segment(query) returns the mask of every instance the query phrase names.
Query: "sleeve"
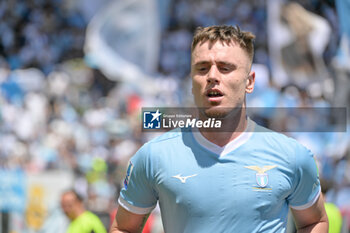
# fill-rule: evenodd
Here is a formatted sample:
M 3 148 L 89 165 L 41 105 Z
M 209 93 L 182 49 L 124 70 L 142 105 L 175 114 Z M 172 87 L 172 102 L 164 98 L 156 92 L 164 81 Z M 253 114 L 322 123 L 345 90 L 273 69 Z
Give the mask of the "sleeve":
M 145 145 L 130 159 L 125 177 L 118 201 L 121 206 L 127 210 L 133 213 L 138 214 L 145 214 L 149 213 L 153 210 L 157 203 L 157 196 L 155 191 L 153 187 L 153 165 L 151 159 L 149 155 L 149 148 Z
M 107 232 L 102 222 L 98 216 L 92 213 L 91 214 L 93 218 L 89 219 L 90 221 L 89 220 L 90 225 L 91 223 L 93 224 L 92 228 L 91 233 L 107 233 Z
M 312 206 L 316 202 L 319 197 L 321 192 L 321 188 L 319 178 L 318 170 L 315 158 L 311 152 L 303 146 L 299 145 L 296 151 L 295 159 L 295 163 L 293 185 L 293 191 L 289 197 L 288 200 L 290 207 L 297 210 L 301 210 L 306 209 Z

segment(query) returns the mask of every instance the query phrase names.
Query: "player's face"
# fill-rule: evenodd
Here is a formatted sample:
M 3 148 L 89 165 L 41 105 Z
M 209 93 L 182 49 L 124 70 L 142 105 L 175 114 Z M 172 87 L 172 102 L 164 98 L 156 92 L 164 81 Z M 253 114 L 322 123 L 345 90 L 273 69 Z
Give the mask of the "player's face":
M 202 44 L 200 43 L 193 49 L 191 66 L 192 86 L 192 92 L 194 96 L 195 104 L 200 108 L 206 108 L 205 112 L 207 116 L 219 116 L 223 117 L 233 110 L 241 107 L 245 107 L 245 94 L 253 92 L 255 77 L 255 73 L 250 71 L 251 62 L 248 55 L 237 43 L 233 42 L 229 44 L 222 43 L 218 41 L 213 44 L 208 41 Z
M 61 199 L 61 206 L 63 211 L 69 219 L 73 220 L 76 216 L 76 212 L 77 204 L 78 206 L 77 200 L 74 194 L 68 193 L 66 194 L 64 194 Z

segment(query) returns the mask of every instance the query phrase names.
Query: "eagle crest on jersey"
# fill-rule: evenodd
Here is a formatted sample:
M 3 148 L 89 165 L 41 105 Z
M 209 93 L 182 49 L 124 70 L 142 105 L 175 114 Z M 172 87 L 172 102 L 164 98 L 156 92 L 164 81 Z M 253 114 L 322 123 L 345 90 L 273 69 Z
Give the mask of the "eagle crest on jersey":
M 270 170 L 278 166 L 276 165 L 270 165 L 266 166 L 263 166 L 262 168 L 258 166 L 246 166 L 244 167 L 253 170 L 257 172 L 256 175 L 256 180 L 258 185 L 262 188 L 266 187 L 268 183 L 268 174 L 266 173 L 265 172 Z

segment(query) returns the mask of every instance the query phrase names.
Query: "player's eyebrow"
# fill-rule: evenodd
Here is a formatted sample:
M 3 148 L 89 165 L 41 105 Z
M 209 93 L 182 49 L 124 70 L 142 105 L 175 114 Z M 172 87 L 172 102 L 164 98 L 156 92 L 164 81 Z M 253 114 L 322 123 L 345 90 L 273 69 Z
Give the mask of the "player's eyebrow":
M 217 61 L 219 62 L 215 62 L 219 65 L 229 66 L 234 68 L 238 66 L 237 65 L 230 62 L 222 61 Z
M 220 65 L 224 65 L 236 67 L 237 65 L 230 62 L 222 61 L 217 61 L 216 64 Z M 202 60 L 204 61 L 199 61 L 193 64 L 195 66 L 210 64 L 212 62 L 210 61 Z
M 212 63 L 210 61 L 203 60 L 203 61 L 196 62 L 196 63 L 192 65 L 196 66 L 205 65 Z

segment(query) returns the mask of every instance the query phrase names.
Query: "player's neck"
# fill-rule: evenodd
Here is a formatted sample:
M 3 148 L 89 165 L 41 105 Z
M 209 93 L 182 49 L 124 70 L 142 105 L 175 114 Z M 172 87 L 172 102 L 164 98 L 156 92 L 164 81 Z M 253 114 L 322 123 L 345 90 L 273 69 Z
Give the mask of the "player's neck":
M 207 130 L 200 129 L 201 134 L 209 141 L 221 147 L 225 146 L 236 138 L 246 130 L 248 122 L 245 111 L 242 111 L 241 114 L 236 115 L 232 117 L 221 119 L 221 130 Z

